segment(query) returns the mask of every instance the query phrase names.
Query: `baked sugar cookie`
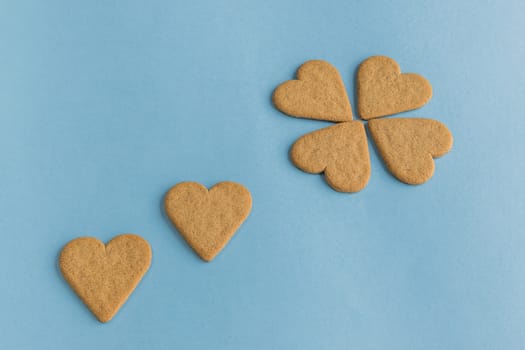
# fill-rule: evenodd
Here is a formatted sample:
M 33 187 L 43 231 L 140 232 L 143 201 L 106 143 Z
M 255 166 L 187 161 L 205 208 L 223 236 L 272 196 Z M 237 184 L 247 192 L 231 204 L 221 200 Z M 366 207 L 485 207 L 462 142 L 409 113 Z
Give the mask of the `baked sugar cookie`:
M 340 192 L 357 192 L 361 190 L 367 185 L 370 175 L 370 160 L 365 129 L 362 123 L 358 121 L 351 121 L 324 128 L 304 135 L 295 142 L 290 151 L 290 157 L 293 163 L 300 169 L 309 173 L 324 173 L 326 180 L 331 187 Z
M 400 67 L 393 59 L 383 56 L 373 56 L 362 62 L 358 70 L 357 77 L 358 112 L 361 118 L 365 120 L 394 114 L 419 108 L 426 104 L 430 99 L 432 95 L 432 88 L 429 82 L 423 77 L 417 74 L 409 73 L 401 73 Z
M 139 236 L 132 234 L 125 234 L 114 237 L 107 245 L 97 239 L 90 237 L 83 237 L 72 240 L 62 250 L 59 259 L 60 270 L 64 278 L 75 292 L 100 322 L 107 322 L 112 319 L 134 290 L 150 266 L 152 254 L 148 242 Z
M 167 192 L 164 203 L 168 217 L 186 241 L 203 260 L 210 261 L 223 249 L 250 213 L 252 204 L 252 199 L 249 191 L 240 184 L 232 182 L 222 182 L 215 185 L 209 190 L 204 186 L 195 182 L 184 182 L 176 185 Z
M 352 120 L 352 111 L 345 87 L 340 75 L 336 68 L 326 61 L 318 60 L 312 60 L 305 63 L 297 70 L 297 80 L 290 80 L 283 83 L 276 88 L 273 94 L 273 101 L 275 106 L 282 112 L 288 115 L 301 118 L 315 119 L 338 122 Z
M 408 184 L 421 184 L 427 181 L 433 176 L 435 167 L 433 158 L 440 157 L 449 152 L 453 143 L 453 138 L 451 133 L 445 125 L 436 120 L 419 118 L 394 118 L 388 119 L 371 120 L 368 125 L 372 137 L 382 158 L 390 172 L 399 180 Z

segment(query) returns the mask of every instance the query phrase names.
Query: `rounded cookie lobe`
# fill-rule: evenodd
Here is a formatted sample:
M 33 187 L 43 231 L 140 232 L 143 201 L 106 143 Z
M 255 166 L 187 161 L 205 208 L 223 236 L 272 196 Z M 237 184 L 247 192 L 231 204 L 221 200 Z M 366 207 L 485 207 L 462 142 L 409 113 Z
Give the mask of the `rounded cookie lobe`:
M 272 97 L 273 102 L 277 109 L 288 115 L 301 118 L 314 119 L 338 122 L 353 120 L 352 111 L 345 87 L 340 75 L 336 68 L 326 61 L 318 60 L 312 60 L 304 63 L 297 71 L 297 80 L 290 80 L 283 83 L 276 88 Z
M 340 192 L 357 192 L 366 187 L 371 173 L 368 147 L 364 125 L 358 121 L 342 123 L 312 132 L 301 137 L 291 146 L 290 157 L 295 166 L 308 173 L 324 173 L 327 183 L 334 189 Z
M 365 120 L 381 117 L 419 108 L 426 104 L 432 98 L 432 88 L 428 80 L 418 74 L 410 73 L 401 73 L 401 69 L 397 62 L 390 58 L 385 56 L 373 56 L 363 61 L 358 68 L 357 79 L 358 111 L 360 117 Z
M 167 193 L 164 201 L 165 209 L 169 219 L 193 250 L 204 260 L 210 262 L 223 249 L 249 215 L 252 205 L 251 195 L 247 188 L 238 183 L 225 181 L 217 184 L 209 190 L 204 186 L 195 182 L 182 182 L 172 187 Z

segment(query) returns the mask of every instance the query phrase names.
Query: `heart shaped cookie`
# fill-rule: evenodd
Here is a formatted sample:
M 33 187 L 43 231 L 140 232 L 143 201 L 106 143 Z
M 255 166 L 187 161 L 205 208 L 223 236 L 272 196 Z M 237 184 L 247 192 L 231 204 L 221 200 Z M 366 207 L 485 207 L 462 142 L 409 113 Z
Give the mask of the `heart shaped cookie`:
M 293 145 L 290 151 L 290 157 L 293 163 L 300 169 L 309 173 L 324 173 L 326 180 L 331 187 L 340 192 L 356 192 L 362 190 L 368 182 L 370 175 L 370 162 L 366 134 L 363 124 L 358 121 L 350 121 L 318 130 L 305 135 L 298 139 Z
M 222 182 L 215 185 L 209 190 L 204 186 L 195 182 L 184 182 L 176 185 L 169 190 L 165 197 L 165 209 L 169 218 L 186 241 L 203 260 L 210 261 L 223 249 L 250 213 L 252 204 L 252 199 L 249 191 L 242 185 L 232 182 Z
M 421 184 L 429 180 L 433 175 L 435 166 L 433 158 L 441 157 L 451 149 L 453 142 L 452 134 L 444 124 L 435 120 L 419 118 L 396 118 L 392 119 L 371 120 L 368 124 L 369 130 L 380 154 L 390 172 L 399 180 L 408 184 Z
M 107 245 L 95 238 L 87 237 L 81 237 L 69 242 L 62 250 L 59 259 L 59 265 L 63 277 L 100 322 L 107 322 L 112 319 L 131 294 L 149 268 L 152 254 L 148 242 L 136 235 L 130 234 L 124 234 L 115 237 Z
M 320 60 L 313 60 L 305 63 L 297 70 L 297 80 L 290 80 L 283 83 L 276 88 L 273 94 L 273 102 L 280 111 L 288 115 L 302 118 L 315 119 L 338 122 L 352 120 L 352 111 L 345 87 L 337 69 L 327 62 Z
M 398 113 L 419 108 L 426 104 L 430 99 L 432 95 L 432 88 L 429 82 L 423 77 L 417 74 L 407 73 L 402 74 L 399 66 L 393 59 L 383 56 L 373 56 L 362 62 L 358 70 L 357 78 L 358 111 L 361 118 L 365 120 Z

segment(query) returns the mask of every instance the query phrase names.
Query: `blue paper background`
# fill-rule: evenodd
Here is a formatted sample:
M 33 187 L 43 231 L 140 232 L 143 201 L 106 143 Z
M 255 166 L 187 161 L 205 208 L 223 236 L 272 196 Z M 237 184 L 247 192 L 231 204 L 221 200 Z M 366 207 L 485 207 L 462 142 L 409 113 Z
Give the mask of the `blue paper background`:
M 0 1 L 0 230 L 2 237 L 0 260 L 0 349 L 400 349 L 523 349 L 525 345 L 525 308 L 524 163 L 525 1 L 494 1 L 388 1 L 119 1 L 19 1 Z M 340 70 L 355 106 L 353 73 L 361 60 L 376 53 L 395 57 L 404 71 L 421 73 L 433 83 L 434 97 L 424 108 L 404 115 L 436 118 L 448 125 L 456 138 L 452 152 L 436 162 L 436 175 L 426 184 L 414 187 L 400 183 L 388 174 L 371 145 L 372 176 L 367 188 L 356 195 L 340 194 L 330 189 L 319 176 L 302 173 L 287 160 L 288 149 L 295 139 L 328 123 L 286 117 L 271 106 L 270 95 L 276 84 L 293 77 L 295 69 L 307 59 L 327 59 Z M 55 261 L 62 246 L 75 237 L 89 234 L 105 241 L 125 231 L 140 234 L 151 243 L 154 255 L 151 270 L 111 323 L 99 324 L 61 278 Z M 210 186 L 223 179 L 241 182 L 251 190 L 255 202 L 251 215 L 221 255 L 211 264 L 202 263 L 169 224 L 161 210 L 162 196 L 171 185 L 186 179 Z

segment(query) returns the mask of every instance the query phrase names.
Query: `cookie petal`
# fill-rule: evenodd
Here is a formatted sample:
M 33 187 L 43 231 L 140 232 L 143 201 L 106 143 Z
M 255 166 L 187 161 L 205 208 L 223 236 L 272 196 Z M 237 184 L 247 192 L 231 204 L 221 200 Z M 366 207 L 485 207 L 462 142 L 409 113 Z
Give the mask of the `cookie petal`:
M 305 135 L 298 139 L 293 145 L 290 151 L 290 157 L 295 166 L 308 173 L 324 173 L 326 180 L 331 187 L 340 192 L 358 192 L 366 186 L 370 177 L 370 162 L 366 134 L 363 124 L 358 121 L 350 121 L 318 130 Z
M 297 70 L 297 80 L 290 80 L 283 83 L 276 88 L 272 98 L 275 106 L 282 112 L 288 115 L 301 118 L 314 119 L 338 122 L 352 120 L 352 111 L 345 87 L 340 75 L 336 68 L 326 61 L 317 60 L 313 60 L 305 63 Z
M 382 158 L 390 172 L 399 180 L 408 184 L 421 184 L 427 181 L 433 176 L 435 167 L 433 158 L 440 157 L 449 152 L 453 143 L 453 136 L 446 126 L 440 122 L 432 119 L 414 118 L 394 118 L 392 119 L 371 120 L 368 125 L 372 137 Z
M 373 56 L 362 62 L 358 70 L 357 79 L 358 111 L 361 118 L 366 120 L 394 114 L 419 108 L 426 104 L 432 98 L 432 88 L 429 82 L 423 77 L 417 74 L 409 73 L 402 74 L 399 65 L 393 59 L 383 56 Z

